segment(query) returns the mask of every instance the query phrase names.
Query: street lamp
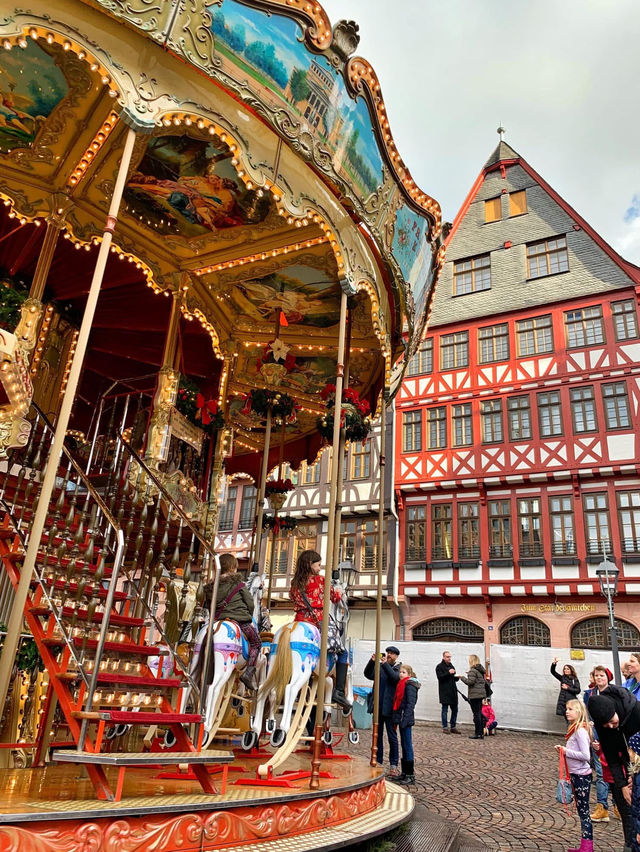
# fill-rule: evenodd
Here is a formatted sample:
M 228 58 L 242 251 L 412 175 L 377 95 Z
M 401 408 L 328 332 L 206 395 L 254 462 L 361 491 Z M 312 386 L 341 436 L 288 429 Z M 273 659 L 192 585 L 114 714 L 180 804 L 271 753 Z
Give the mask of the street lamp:
M 613 598 L 617 593 L 617 588 L 620 571 L 617 566 L 611 561 L 607 557 L 606 553 L 603 553 L 603 560 L 595 571 L 599 581 L 601 592 L 607 601 L 609 616 L 609 628 L 613 658 L 614 674 L 615 684 L 622 685 L 618 645 L 617 629 L 615 620 Z
M 353 588 L 359 573 L 355 567 L 353 561 L 348 559 L 339 563 L 338 568 L 340 575 L 343 588 L 348 595 L 349 590 Z

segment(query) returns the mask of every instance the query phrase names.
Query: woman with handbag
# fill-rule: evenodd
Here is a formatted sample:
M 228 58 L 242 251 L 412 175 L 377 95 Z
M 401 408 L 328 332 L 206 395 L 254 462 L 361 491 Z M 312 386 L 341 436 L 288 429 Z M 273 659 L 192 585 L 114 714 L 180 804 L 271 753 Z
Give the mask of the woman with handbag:
M 565 737 L 565 746 L 555 745 L 556 750 L 562 754 L 565 758 L 577 811 L 581 825 L 581 843 L 579 849 L 573 848 L 567 852 L 593 852 L 593 830 L 589 806 L 589 801 L 592 778 L 591 755 L 592 735 L 586 708 L 582 702 L 574 699 L 567 702 L 565 711 L 568 724 L 568 728 Z
M 325 578 L 321 573 L 321 555 L 312 550 L 305 550 L 298 558 L 294 575 L 292 579 L 289 597 L 295 608 L 295 622 L 307 621 L 322 629 Z M 328 672 L 331 668 L 335 657 L 335 684 L 332 695 L 332 701 L 340 706 L 347 713 L 353 709 L 346 697 L 345 690 L 348 668 L 348 651 L 342 647 L 337 625 L 330 621 L 328 640 Z M 332 586 L 330 593 L 332 603 L 339 603 L 342 597 L 342 589 L 338 586 Z
M 468 699 L 472 711 L 475 731 L 474 735 L 469 738 L 474 739 L 484 739 L 484 719 L 481 712 L 483 699 L 487 697 L 485 674 L 485 669 L 481 664 L 478 655 L 470 655 L 468 659 L 470 668 L 466 677 L 461 675 L 460 680 L 468 686 Z

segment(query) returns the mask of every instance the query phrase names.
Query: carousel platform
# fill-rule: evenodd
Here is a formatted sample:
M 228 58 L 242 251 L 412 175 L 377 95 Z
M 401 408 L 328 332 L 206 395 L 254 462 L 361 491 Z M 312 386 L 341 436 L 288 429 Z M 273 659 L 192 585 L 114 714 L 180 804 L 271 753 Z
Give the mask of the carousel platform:
M 363 757 L 323 762 L 322 771 L 332 777 L 321 777 L 320 790 L 310 790 L 308 779 L 295 776 L 310 767 L 308 755 L 294 755 L 277 779 L 291 778 L 287 787 L 253 786 L 259 761 L 239 755 L 229 769 L 229 779 L 224 793 L 203 795 L 197 781 L 176 777 L 166 778 L 166 767 L 156 769 L 131 767 L 126 774 L 121 802 L 97 801 L 91 782 L 82 768 L 74 765 L 50 765 L 43 769 L 0 770 L 0 792 L 2 796 L 0 819 L 0 852 L 145 852 L 149 850 L 168 852 L 200 852 L 206 850 L 239 850 L 292 852 L 348 846 L 385 832 L 408 819 L 414 809 L 413 797 L 400 787 L 385 781 L 382 770 L 371 768 Z M 222 787 L 216 771 L 211 775 L 219 791 Z M 107 768 L 107 774 L 117 772 L 117 768 Z

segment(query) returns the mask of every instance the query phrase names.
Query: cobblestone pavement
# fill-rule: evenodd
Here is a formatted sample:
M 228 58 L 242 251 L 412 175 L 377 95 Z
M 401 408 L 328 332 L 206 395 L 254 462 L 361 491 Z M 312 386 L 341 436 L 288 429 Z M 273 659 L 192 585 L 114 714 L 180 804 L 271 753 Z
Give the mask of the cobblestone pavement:
M 579 821 L 574 811 L 567 815 L 563 806 L 554 801 L 557 776 L 557 754 L 553 747 L 562 740 L 556 736 L 498 730 L 496 736 L 479 741 L 468 739 L 472 729 L 462 725 L 462 736 L 444 735 L 439 727 L 419 723 L 414 729 L 416 785 L 410 789 L 418 802 L 426 807 L 432 815 L 458 823 L 467 837 L 472 836 L 494 852 L 508 852 L 512 850 L 538 850 L 542 852 L 561 852 L 580 845 Z M 594 824 L 594 852 L 621 852 L 624 843 L 621 824 L 610 809 L 611 822 Z M 371 742 L 371 731 L 362 731 L 358 753 L 369 754 Z M 595 785 L 592 789 L 592 801 L 595 808 Z

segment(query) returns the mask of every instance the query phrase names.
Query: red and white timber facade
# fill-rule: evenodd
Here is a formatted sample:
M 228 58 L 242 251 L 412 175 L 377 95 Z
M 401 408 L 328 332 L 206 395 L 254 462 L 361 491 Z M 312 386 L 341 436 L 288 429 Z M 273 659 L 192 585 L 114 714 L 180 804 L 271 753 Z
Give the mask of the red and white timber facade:
M 639 319 L 640 269 L 622 259 L 513 149 L 501 141 L 469 194 L 449 234 L 446 262 L 433 303 L 429 330 L 396 399 L 395 486 L 399 515 L 399 562 L 397 599 L 405 638 L 479 638 L 481 629 L 487 642 L 603 647 L 605 605 L 595 573 L 605 551 L 621 570 L 616 607 L 627 645 L 634 643 L 640 621 L 640 347 Z

